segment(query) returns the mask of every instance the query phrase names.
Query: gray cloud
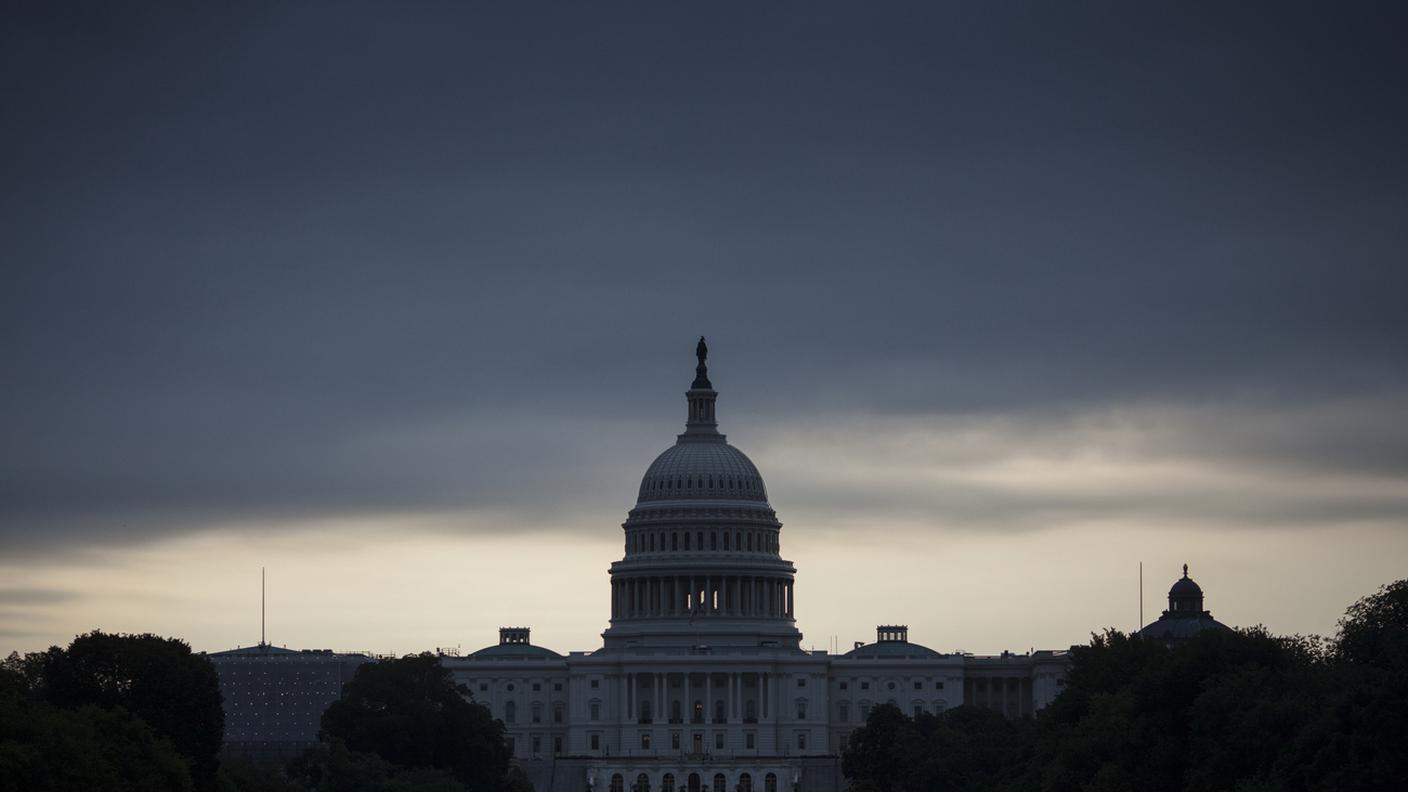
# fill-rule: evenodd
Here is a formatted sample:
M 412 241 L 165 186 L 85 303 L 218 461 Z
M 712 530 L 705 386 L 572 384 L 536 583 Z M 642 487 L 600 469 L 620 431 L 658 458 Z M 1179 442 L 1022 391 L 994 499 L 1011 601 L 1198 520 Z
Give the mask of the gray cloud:
M 1266 524 L 1401 517 L 1408 447 L 1403 431 L 1405 195 L 1403 10 L 1393 7 L 1314 17 L 1281 7 L 1165 10 L 1011 8 L 981 13 L 901 6 L 861 16 L 851 7 L 559 10 L 555 13 L 301 5 L 252 11 L 60 12 L 45 4 L 19 10 L 0 35 L 0 79 L 11 107 L 0 127 L 5 289 L 0 290 L 0 534 L 9 549 L 139 541 L 223 523 L 404 511 L 514 513 L 518 524 L 561 522 L 564 513 L 622 514 L 645 464 L 678 426 L 694 334 L 712 338 L 727 430 L 765 440 L 822 421 L 1012 421 L 970 465 L 1021 455 L 1034 438 L 1073 445 L 1263 479 L 1270 501 L 1145 483 L 1122 492 L 1034 492 L 959 479 L 914 490 L 878 482 L 840 487 L 777 470 L 796 501 L 933 514 L 986 525 L 1143 516 Z M 1170 421 L 1126 435 L 1066 422 L 1122 409 Z M 1329 475 L 1374 483 L 1375 495 L 1295 492 L 1296 477 Z

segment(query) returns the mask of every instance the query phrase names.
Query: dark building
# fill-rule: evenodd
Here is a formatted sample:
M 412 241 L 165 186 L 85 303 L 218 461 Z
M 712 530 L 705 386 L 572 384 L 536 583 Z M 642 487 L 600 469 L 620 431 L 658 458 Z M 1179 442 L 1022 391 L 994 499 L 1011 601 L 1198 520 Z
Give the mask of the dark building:
M 1142 628 L 1138 633 L 1143 637 L 1170 643 L 1190 638 L 1206 630 L 1229 630 L 1232 629 L 1214 619 L 1204 607 L 1204 594 L 1199 585 L 1188 576 L 1188 565 L 1183 564 L 1183 576 L 1173 584 L 1168 594 L 1169 606 L 1156 621 Z
M 255 646 L 213 653 L 208 656 L 218 675 L 225 713 L 225 735 L 223 750 L 226 754 L 271 759 L 290 757 L 316 742 L 322 714 L 332 702 L 340 698 L 343 685 L 350 680 L 358 666 L 374 659 L 364 654 L 342 654 L 327 650 L 293 650 L 261 644 Z

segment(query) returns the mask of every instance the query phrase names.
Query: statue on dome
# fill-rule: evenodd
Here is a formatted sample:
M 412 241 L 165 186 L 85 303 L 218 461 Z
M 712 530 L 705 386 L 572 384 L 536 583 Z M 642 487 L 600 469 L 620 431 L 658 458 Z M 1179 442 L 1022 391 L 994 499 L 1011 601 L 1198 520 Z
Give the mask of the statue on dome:
M 701 335 L 696 348 L 696 354 L 700 366 L 705 365 L 705 361 L 708 353 L 708 349 L 705 341 L 705 337 Z

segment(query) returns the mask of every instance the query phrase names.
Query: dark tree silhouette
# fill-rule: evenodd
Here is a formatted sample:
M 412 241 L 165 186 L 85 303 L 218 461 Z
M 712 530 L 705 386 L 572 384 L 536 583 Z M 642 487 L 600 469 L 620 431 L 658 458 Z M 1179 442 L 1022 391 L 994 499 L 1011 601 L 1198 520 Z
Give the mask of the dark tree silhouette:
M 188 792 L 193 789 L 187 759 L 179 754 L 168 739 L 158 736 L 151 727 L 122 708 L 104 709 L 91 704 L 69 711 L 8 690 L 0 693 L 0 790 L 120 790 L 124 792 Z
M 199 790 L 213 787 L 223 733 L 224 718 L 216 671 L 206 658 L 192 653 L 186 642 L 152 635 L 116 635 L 96 631 L 76 637 L 67 649 L 53 647 L 40 656 L 38 685 L 45 699 L 60 707 L 75 708 L 90 704 L 106 708 L 121 707 L 145 721 L 159 735 L 169 738 L 176 749 L 190 761 L 192 778 Z
M 409 768 L 433 768 L 449 771 L 473 792 L 492 792 L 506 785 L 510 758 L 501 722 L 493 720 L 486 708 L 466 700 L 464 688 L 455 685 L 450 674 L 433 655 L 425 654 L 361 665 L 345 688 L 343 698 L 330 706 L 321 720 L 324 739 L 343 741 L 351 751 L 376 754 L 389 763 Z

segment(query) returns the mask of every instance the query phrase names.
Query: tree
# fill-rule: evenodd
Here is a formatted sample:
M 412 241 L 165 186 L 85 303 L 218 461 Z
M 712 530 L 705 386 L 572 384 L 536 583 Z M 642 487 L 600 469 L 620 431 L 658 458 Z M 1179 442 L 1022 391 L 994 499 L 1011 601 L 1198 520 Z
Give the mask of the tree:
M 289 765 L 289 774 L 298 789 L 310 792 L 466 792 L 467 787 L 448 771 L 422 767 L 416 768 L 399 767 L 374 754 L 349 751 L 341 741 L 333 741 L 311 749 Z
M 38 657 L 38 687 L 45 699 L 58 706 L 75 709 L 89 704 L 105 708 L 121 707 L 146 722 L 159 735 L 166 737 L 191 762 L 191 774 L 198 789 L 212 788 L 218 766 L 217 756 L 223 736 L 224 718 L 217 676 L 207 658 L 193 654 L 185 642 L 152 635 L 118 635 L 96 631 L 76 637 L 66 650 L 53 647 Z
M 467 700 L 468 691 L 454 684 L 450 673 L 429 653 L 361 665 L 343 690 L 343 698 L 329 706 L 322 719 L 322 738 L 343 741 L 352 752 L 372 753 L 393 764 L 408 768 L 430 768 L 447 770 L 474 792 L 490 792 L 505 786 L 511 756 L 504 739 L 503 725 L 493 719 L 487 709 Z
M 188 792 L 193 788 L 187 762 L 166 738 L 158 736 L 150 726 L 120 707 L 108 709 L 88 705 L 69 711 L 13 693 L 0 693 L 0 790 L 108 790 L 138 792 Z

